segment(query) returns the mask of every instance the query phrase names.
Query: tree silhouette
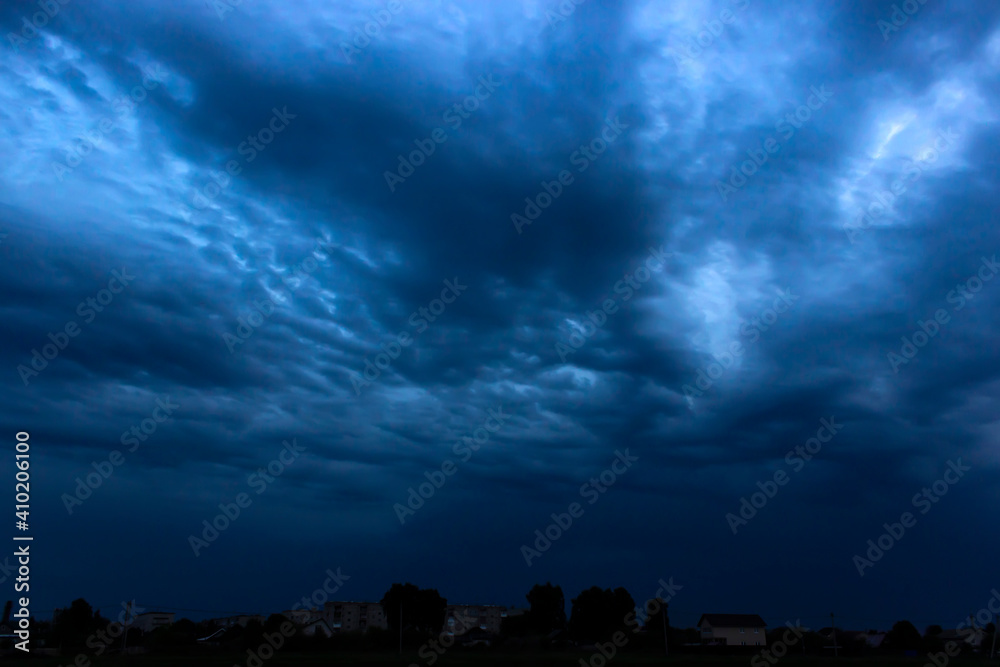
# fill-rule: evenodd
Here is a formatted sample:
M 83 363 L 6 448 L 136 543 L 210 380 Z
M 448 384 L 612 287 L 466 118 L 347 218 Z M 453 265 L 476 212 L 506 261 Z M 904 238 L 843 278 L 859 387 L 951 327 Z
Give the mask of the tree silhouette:
M 509 615 L 501 620 L 501 634 L 505 637 L 525 637 L 532 632 L 530 613 L 518 615 Z
M 274 613 L 268 616 L 263 625 L 263 630 L 268 633 L 279 632 L 283 624 L 292 622 L 287 617 L 281 614 Z
M 658 610 L 654 606 L 655 611 L 646 618 L 644 625 L 649 640 L 652 645 L 659 646 L 663 646 L 664 623 L 668 633 L 668 638 L 673 638 L 671 631 L 667 604 L 661 601 Z
M 571 634 L 575 639 L 585 641 L 603 641 L 609 639 L 615 631 L 626 629 L 625 620 L 635 607 L 634 598 L 623 588 L 605 589 L 595 586 L 580 593 L 578 597 L 572 600 L 571 616 L 569 625 Z
M 71 603 L 70 607 L 59 611 L 53 620 L 52 635 L 55 641 L 61 646 L 64 651 L 71 651 L 83 647 L 87 637 L 96 630 L 101 629 L 107 625 L 107 620 L 101 617 L 99 611 L 95 613 L 85 599 L 79 598 Z
M 913 624 L 905 619 L 894 624 L 892 628 L 886 635 L 883 641 L 882 645 L 887 648 L 897 650 L 917 650 L 921 648 L 921 636 L 919 632 Z
M 566 625 L 565 600 L 563 592 L 560 586 L 554 586 L 548 582 L 544 585 L 535 584 L 526 596 L 530 606 L 529 614 L 531 631 L 542 634 L 548 634 L 555 630 L 562 630 Z
M 402 628 L 411 629 L 422 635 L 427 635 L 442 632 L 447 602 L 435 589 L 420 589 L 411 583 L 401 584 L 395 582 L 382 598 L 381 603 L 385 613 L 389 629 L 398 634 L 400 627 L 400 613 L 402 609 Z
M 259 619 L 255 618 L 251 618 L 247 622 L 242 631 L 240 640 L 242 644 L 243 649 L 251 649 L 255 650 L 264 640 L 264 630 L 263 625 Z
M 182 618 L 169 626 L 156 628 L 144 638 L 143 645 L 150 650 L 168 651 L 192 647 L 196 645 L 196 640 L 199 636 L 197 625 L 189 619 Z
M 994 636 L 997 630 L 996 626 L 993 622 L 989 622 L 983 629 L 984 631 L 983 640 L 981 645 L 981 649 L 984 654 L 991 657 L 991 651 L 994 650 Z M 1000 648 L 995 649 L 1000 653 Z M 1000 641 L 999 637 L 997 641 Z

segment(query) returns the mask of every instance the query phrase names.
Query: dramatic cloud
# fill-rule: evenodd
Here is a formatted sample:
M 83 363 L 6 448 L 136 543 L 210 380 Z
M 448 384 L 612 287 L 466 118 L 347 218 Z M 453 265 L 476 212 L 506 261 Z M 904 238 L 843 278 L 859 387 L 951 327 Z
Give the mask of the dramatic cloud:
M 266 611 L 290 606 L 340 566 L 347 599 L 378 599 L 394 580 L 436 587 L 450 600 L 523 605 L 531 584 L 552 580 L 573 596 L 588 585 L 626 586 L 638 601 L 671 576 L 685 586 L 670 619 L 688 625 L 706 611 L 759 613 L 773 626 L 798 618 L 819 628 L 833 609 L 849 627 L 887 627 L 896 620 L 949 623 L 989 597 L 998 539 L 987 514 L 997 498 L 1000 283 L 998 215 L 1000 7 L 991 1 L 791 3 L 736 0 L 704 2 L 370 1 L 347 3 L 69 1 L 50 16 L 32 2 L 0 8 L 5 43 L 0 69 L 0 182 L 6 433 L 31 433 L 38 615 L 81 595 L 108 610 L 133 597 L 148 607 Z M 858 568 L 856 558 L 907 510 L 917 519 L 872 568 Z M 521 551 L 576 501 L 584 510 L 529 568 Z M 921 494 L 960 460 L 969 470 L 933 503 Z M 638 458 L 605 492 L 593 492 L 619 451 Z M 210 541 L 204 531 L 242 493 L 251 501 Z

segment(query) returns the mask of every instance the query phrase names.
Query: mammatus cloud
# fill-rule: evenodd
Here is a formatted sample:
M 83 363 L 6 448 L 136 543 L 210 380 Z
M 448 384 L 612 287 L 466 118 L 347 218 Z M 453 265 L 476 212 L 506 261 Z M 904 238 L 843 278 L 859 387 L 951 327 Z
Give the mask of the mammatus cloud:
M 997 247 L 997 66 L 1000 62 L 1000 9 L 993 2 L 688 3 L 371 1 L 353 5 L 266 2 L 86 3 L 45 0 L 0 8 L 5 47 L 0 75 L 3 164 L 0 169 L 6 427 L 36 442 L 39 527 L 51 549 L 39 556 L 39 614 L 81 595 L 95 602 L 130 599 L 196 609 L 276 609 L 336 561 L 353 574 L 351 597 L 377 600 L 393 581 L 416 581 L 454 599 L 519 604 L 532 584 L 551 579 L 572 594 L 596 584 L 641 591 L 669 565 L 691 599 L 690 625 L 702 609 L 756 609 L 766 618 L 821 623 L 832 608 L 857 627 L 886 627 L 903 616 L 928 624 L 981 602 L 994 535 L 968 528 L 995 493 L 998 294 L 989 283 Z M 906 500 L 958 459 L 975 470 L 915 525 L 861 578 L 852 560 L 884 524 L 894 530 Z M 569 512 L 582 484 L 609 465 L 618 450 L 639 458 L 596 503 Z M 956 572 L 946 581 L 925 581 L 922 599 L 903 610 L 883 589 L 906 586 L 928 568 Z M 303 449 L 278 475 L 268 472 L 284 440 Z M 818 441 L 817 424 L 833 415 L 842 430 L 829 442 Z M 499 405 L 506 420 L 481 443 L 476 436 Z M 258 497 L 247 480 L 262 468 L 273 480 Z M 813 459 L 799 472 L 785 458 L 799 446 Z M 127 546 L 135 558 L 122 570 L 113 556 Z M 275 568 L 286 553 L 302 554 L 295 568 Z

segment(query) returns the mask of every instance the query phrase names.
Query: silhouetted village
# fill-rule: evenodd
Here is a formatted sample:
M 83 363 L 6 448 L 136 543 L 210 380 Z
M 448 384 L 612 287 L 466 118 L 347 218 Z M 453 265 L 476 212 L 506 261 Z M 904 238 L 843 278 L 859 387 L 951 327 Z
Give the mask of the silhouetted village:
M 571 600 L 569 617 L 563 592 L 559 585 L 536 585 L 525 595 L 526 605 L 518 608 L 489 604 L 451 604 L 434 589 L 423 589 L 411 584 L 394 584 L 379 601 L 349 601 L 308 598 L 290 608 L 265 614 L 246 613 L 221 616 L 196 622 L 167 610 L 147 609 L 130 600 L 106 615 L 81 599 L 55 611 L 51 620 L 32 622 L 36 637 L 32 653 L 75 657 L 74 665 L 102 656 L 126 654 L 240 654 L 246 665 L 261 664 L 277 652 L 387 651 L 417 653 L 421 664 L 431 665 L 447 651 L 577 651 L 581 665 L 600 667 L 620 653 L 695 654 L 743 654 L 754 667 L 772 665 L 785 656 L 855 656 L 878 655 L 926 656 L 934 664 L 943 667 L 952 656 L 996 656 L 995 605 L 1000 609 L 1000 594 L 994 588 L 989 610 L 971 614 L 953 627 L 930 626 L 921 631 L 904 619 L 883 630 L 835 627 L 809 628 L 794 620 L 777 622 L 752 613 L 703 613 L 694 628 L 674 628 L 669 620 L 669 602 L 677 586 L 662 580 L 656 597 L 639 603 L 624 589 L 590 587 Z M 6 654 L 11 653 L 14 634 L 9 601 L 0 628 Z

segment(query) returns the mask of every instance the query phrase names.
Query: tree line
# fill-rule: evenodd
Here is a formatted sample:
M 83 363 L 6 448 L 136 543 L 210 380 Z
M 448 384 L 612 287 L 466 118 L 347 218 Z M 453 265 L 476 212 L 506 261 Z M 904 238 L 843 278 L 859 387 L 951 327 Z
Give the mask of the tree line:
M 503 617 L 498 640 L 511 648 L 555 648 L 592 645 L 608 641 L 619 632 L 625 634 L 629 648 L 679 651 L 702 642 L 698 629 L 678 629 L 670 626 L 667 601 L 649 600 L 639 606 L 625 588 L 605 589 L 595 586 L 585 589 L 570 601 L 570 614 L 567 618 L 565 596 L 560 586 L 547 583 L 534 585 L 525 596 L 527 611 Z M 271 614 L 262 622 L 255 620 L 221 630 L 210 621 L 197 622 L 184 618 L 146 633 L 127 623 L 104 617 L 83 599 L 77 599 L 48 622 L 32 622 L 45 647 L 60 649 L 61 654 L 88 654 L 94 656 L 118 652 L 124 644 L 154 652 L 192 652 L 202 638 L 213 637 L 208 644 L 222 650 L 244 651 L 261 645 L 266 635 L 276 633 L 289 619 L 280 614 Z M 410 650 L 442 634 L 449 602 L 435 589 L 423 589 L 411 583 L 395 583 L 386 592 L 380 601 L 386 617 L 387 628 L 371 628 L 364 633 L 306 636 L 297 630 L 283 649 L 293 651 L 356 650 L 396 648 L 400 642 Z M 938 652 L 945 644 L 940 626 L 931 625 L 923 635 L 908 621 L 900 621 L 885 635 L 880 650 Z M 808 629 L 794 650 L 812 654 L 827 654 L 833 647 L 831 636 Z M 870 650 L 860 639 L 841 633 L 835 644 L 844 655 Z M 984 644 L 988 652 L 995 629 L 992 623 L 983 628 Z M 781 627 L 766 634 L 768 648 L 781 640 Z

